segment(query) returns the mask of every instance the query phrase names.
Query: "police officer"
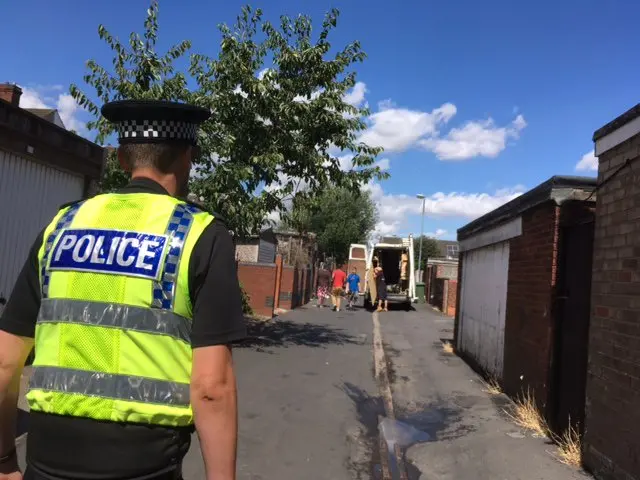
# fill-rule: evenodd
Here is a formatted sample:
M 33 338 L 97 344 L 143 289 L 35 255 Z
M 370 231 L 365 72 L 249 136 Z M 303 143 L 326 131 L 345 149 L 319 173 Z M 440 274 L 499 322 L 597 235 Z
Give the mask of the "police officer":
M 35 345 L 35 357 L 27 397 L 30 408 L 25 479 L 178 479 L 194 426 L 197 431 L 208 479 L 230 480 L 235 478 L 237 423 L 236 389 L 230 345 L 246 336 L 231 236 L 222 223 L 196 205 L 179 199 L 186 197 L 190 171 L 195 152 L 198 128 L 210 115 L 207 110 L 179 103 L 152 101 L 118 101 L 103 105 L 102 115 L 116 126 L 120 144 L 117 155 L 122 166 L 133 174 L 130 184 L 121 190 L 63 206 L 35 242 L 0 321 L 0 479 L 20 479 L 14 446 L 16 407 L 22 365 Z

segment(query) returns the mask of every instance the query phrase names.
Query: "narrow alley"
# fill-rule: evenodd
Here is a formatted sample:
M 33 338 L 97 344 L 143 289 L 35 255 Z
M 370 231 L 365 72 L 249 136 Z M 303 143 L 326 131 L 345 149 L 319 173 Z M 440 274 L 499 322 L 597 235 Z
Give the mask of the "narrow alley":
M 553 445 L 518 429 L 503 412 L 511 404 L 506 397 L 489 395 L 479 377 L 459 358 L 443 349 L 443 342 L 452 338 L 453 320 L 422 305 L 410 312 L 396 311 L 374 315 L 364 310 L 336 313 L 310 304 L 267 323 L 252 323 L 248 340 L 235 350 L 239 387 L 239 433 L 238 478 L 242 480 L 291 479 L 329 480 L 402 478 L 393 466 L 386 469 L 381 453 L 378 422 L 385 417 L 384 387 L 375 380 L 373 343 L 377 328 L 383 345 L 395 416 L 400 424 L 387 424 L 387 439 L 407 448 L 402 462 L 408 479 L 432 480 L 495 479 L 524 480 L 563 480 L 585 478 L 583 474 L 561 464 L 555 459 Z M 205 477 L 196 434 L 184 464 L 184 480 L 197 480 Z M 24 465 L 24 437 L 19 444 Z

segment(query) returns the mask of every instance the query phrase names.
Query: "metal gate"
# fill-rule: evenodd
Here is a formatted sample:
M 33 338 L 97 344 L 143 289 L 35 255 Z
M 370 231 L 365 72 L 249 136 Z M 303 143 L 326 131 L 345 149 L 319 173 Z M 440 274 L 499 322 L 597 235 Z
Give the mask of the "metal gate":
M 590 310 L 590 299 L 594 230 L 593 214 L 589 213 L 588 218 L 572 225 L 560 226 L 558 283 L 555 307 L 556 315 L 555 335 L 554 376 L 551 397 L 554 410 L 552 414 L 553 426 L 557 432 L 562 432 L 569 426 L 569 422 L 582 433 L 585 411 L 585 400 L 588 354 Z
M 41 229 L 50 221 L 62 204 L 82 198 L 84 190 L 84 177 L 61 171 L 5 151 L 0 150 L 0 298 L 8 299 L 16 279 L 27 257 L 29 250 Z M 3 308 L 0 300 L 0 314 Z

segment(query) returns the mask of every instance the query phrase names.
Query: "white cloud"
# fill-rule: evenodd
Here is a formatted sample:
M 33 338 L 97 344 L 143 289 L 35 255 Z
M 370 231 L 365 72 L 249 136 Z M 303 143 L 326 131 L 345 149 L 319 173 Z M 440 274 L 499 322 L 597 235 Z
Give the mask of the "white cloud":
M 578 171 L 598 171 L 598 158 L 594 154 L 594 150 L 590 150 L 592 151 L 585 153 L 577 164 L 576 163 L 575 169 Z
M 379 103 L 379 111 L 373 114 L 369 118 L 370 127 L 360 136 L 358 140 L 374 147 L 383 147 L 386 152 L 402 152 L 416 145 L 418 141 L 428 136 L 437 135 L 438 126 L 445 124 L 456 114 L 457 109 L 453 104 L 447 103 L 429 113 L 419 111 L 393 107 L 389 101 Z
M 76 116 L 80 108 L 73 97 L 69 94 L 60 94 L 58 98 L 56 106 L 59 114 L 63 122 L 67 129 L 79 132 L 85 129 L 84 123 L 78 120 Z
M 376 162 L 374 166 L 376 166 L 380 168 L 380 170 L 385 171 L 390 169 L 390 160 L 387 158 L 383 158 Z
M 465 223 L 493 210 L 521 195 L 526 190 L 524 186 L 519 185 L 514 187 L 501 189 L 491 193 L 438 192 L 433 194 L 425 199 L 425 216 L 437 218 L 452 217 L 462 218 Z M 401 228 L 408 215 L 420 216 L 422 209 L 422 201 L 413 196 L 402 194 L 386 194 L 379 183 L 372 182 L 362 188 L 370 192 L 374 201 L 378 205 L 379 222 L 376 228 L 377 233 L 383 232 L 387 234 L 396 232 Z M 440 229 L 434 233 L 439 236 L 448 233 Z
M 474 121 L 468 122 L 460 128 L 452 128 L 444 138 L 436 137 L 425 139 L 419 142 L 420 146 L 435 153 L 440 160 L 464 160 L 479 156 L 494 158 L 505 149 L 509 139 L 518 139 L 520 133 L 527 125 L 523 115 L 518 115 L 507 127 L 497 127 L 492 118 L 482 121 Z
M 434 232 L 429 232 L 425 234 L 426 237 L 435 238 L 439 238 L 447 234 L 448 233 L 447 230 L 441 229 L 436 229 L 436 231 Z
M 367 90 L 366 88 L 366 84 L 362 82 L 357 82 L 349 93 L 346 94 L 343 98 L 345 102 L 349 104 L 357 107 L 361 105 L 364 101 Z
M 54 98 L 47 96 L 47 92 L 55 91 L 59 91 L 62 87 L 58 85 L 52 86 L 41 86 L 36 88 L 22 87 L 23 92 L 20 101 L 21 108 L 49 108 L 56 109 L 65 126 L 69 130 L 74 130 L 81 134 L 86 132 L 86 128 L 85 123 L 78 119 L 78 114 L 81 110 L 80 107 L 69 93 L 60 93 Z
M 505 149 L 510 139 L 518 139 L 521 131 L 527 126 L 524 116 L 519 113 L 512 122 L 505 126 L 497 126 L 492 118 L 468 122 L 460 127 L 453 128 L 442 136 L 439 129 L 448 123 L 457 113 L 457 107 L 451 103 L 446 103 L 430 112 L 397 107 L 392 100 L 388 99 L 378 103 L 378 111 L 369 116 L 367 120 L 369 126 L 357 139 L 373 147 L 382 147 L 387 152 L 400 152 L 419 147 L 434 152 L 440 160 L 465 160 L 476 156 L 495 157 Z M 517 107 L 513 110 L 515 115 L 518 111 Z
M 259 72 L 258 73 L 257 77 L 259 80 L 263 80 L 265 76 L 271 69 L 267 68 L 265 68 Z
M 22 94 L 20 98 L 20 107 L 25 109 L 30 108 L 51 108 L 46 104 L 37 91 L 25 87 L 21 87 L 22 89 Z

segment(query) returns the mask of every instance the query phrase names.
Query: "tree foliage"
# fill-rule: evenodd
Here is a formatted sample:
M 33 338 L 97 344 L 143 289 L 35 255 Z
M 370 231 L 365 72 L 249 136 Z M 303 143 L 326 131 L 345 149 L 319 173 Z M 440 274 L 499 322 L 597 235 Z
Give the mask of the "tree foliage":
M 221 38 L 219 56 L 214 58 L 192 53 L 188 72 L 176 71 L 175 61 L 186 55 L 192 44 L 184 40 L 160 56 L 155 49 L 158 33 L 158 1 L 154 0 L 147 12 L 143 36 L 132 33 L 127 47 L 121 43 L 101 25 L 97 31 L 113 52 L 112 69 L 106 69 L 90 59 L 84 81 L 93 88 L 99 104 L 118 99 L 162 99 L 189 102 L 212 110 L 212 118 L 203 125 L 199 139 L 201 155 L 196 164 L 191 186 L 193 192 L 202 197 L 207 208 L 220 214 L 235 233 L 242 236 L 259 230 L 269 212 L 279 211 L 286 216 L 292 198 L 312 197 L 333 186 L 356 191 L 362 183 L 388 177 L 373 163 L 381 150 L 358 142 L 358 134 L 367 127 L 364 120 L 369 111 L 345 102 L 345 95 L 357 83 L 353 65 L 364 60 L 365 55 L 357 41 L 337 50 L 328 41 L 337 24 L 339 13 L 335 8 L 327 14 L 316 38 L 312 34 L 312 22 L 308 16 L 282 17 L 278 26 L 264 20 L 261 10 L 245 6 L 232 27 L 225 24 L 218 27 Z M 98 104 L 76 86 L 71 85 L 72 96 L 95 117 L 86 127 L 97 130 L 97 141 L 103 143 L 113 132 L 113 126 L 100 116 Z M 117 188 L 125 178 L 112 158 L 102 189 Z M 347 171 L 341 170 L 336 152 L 353 154 L 352 168 Z M 196 87 L 190 91 L 187 87 L 187 75 L 193 79 Z
M 422 238 L 422 251 L 421 264 L 422 265 L 418 266 L 419 259 L 420 245 L 420 236 L 414 238 L 414 263 L 417 267 L 415 268 L 422 270 L 426 269 L 427 260 L 430 258 L 439 257 L 441 256 L 440 250 L 436 239 L 430 237 L 424 236 Z
M 285 223 L 292 228 L 300 227 L 300 223 L 291 223 L 291 219 L 304 219 L 305 230 L 316 233 L 319 251 L 324 255 L 333 257 L 339 262 L 346 261 L 350 244 L 365 241 L 374 228 L 377 220 L 377 212 L 375 204 L 368 192 L 353 191 L 342 187 L 332 187 L 316 197 L 308 197 L 295 203 L 291 213 Z

